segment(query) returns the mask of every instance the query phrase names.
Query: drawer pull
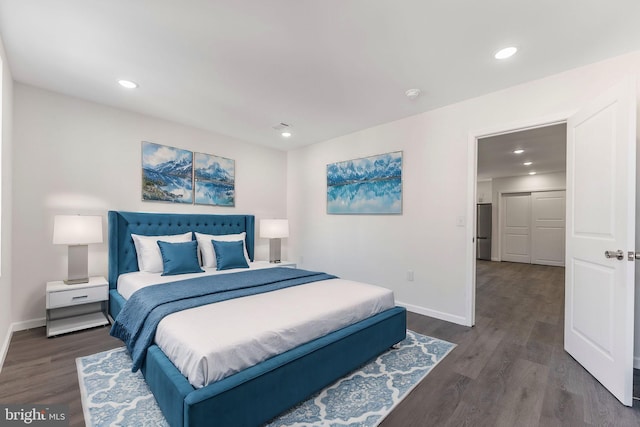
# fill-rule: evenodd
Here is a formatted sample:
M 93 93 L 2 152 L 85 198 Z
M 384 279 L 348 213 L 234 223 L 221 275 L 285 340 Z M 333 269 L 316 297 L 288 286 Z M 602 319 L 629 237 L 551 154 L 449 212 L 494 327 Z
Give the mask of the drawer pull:
M 84 295 L 80 296 L 76 296 L 72 297 L 72 300 L 76 300 L 81 299 L 88 298 L 88 295 Z

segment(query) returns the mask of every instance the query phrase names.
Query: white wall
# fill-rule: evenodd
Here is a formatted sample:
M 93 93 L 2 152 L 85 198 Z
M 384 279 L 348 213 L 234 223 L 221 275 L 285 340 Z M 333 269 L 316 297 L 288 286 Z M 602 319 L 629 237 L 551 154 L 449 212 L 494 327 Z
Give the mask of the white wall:
M 2 120 L 0 124 L 2 136 L 0 156 L 1 160 L 0 167 L 1 190 L 0 207 L 0 255 L 1 259 L 0 270 L 0 370 L 5 358 L 11 336 L 11 329 L 12 309 L 11 305 L 12 285 L 12 270 L 11 266 L 12 254 L 11 248 L 12 234 L 12 151 L 13 82 L 2 41 L 0 38 L 0 57 L 2 64 L 2 98 L 1 102 Z
M 476 191 L 477 203 L 492 203 L 492 180 L 477 181 L 477 189 Z
M 104 231 L 106 236 L 106 212 L 110 210 L 198 213 L 227 213 L 256 214 L 256 219 L 286 216 L 286 153 L 242 142 L 229 137 L 65 96 L 17 83 L 14 92 L 14 209 L 13 230 L 18 239 L 13 241 L 13 320 L 23 327 L 43 323 L 45 312 L 45 282 L 65 278 L 67 267 L 67 247 L 52 245 L 53 216 L 60 213 L 99 214 L 104 216 Z M 184 205 L 141 201 L 141 144 L 143 140 L 226 157 L 236 160 L 236 208 Z M 89 246 L 89 275 L 106 275 L 108 270 L 106 238 L 105 244 Z M 268 259 L 268 241 L 257 239 L 256 259 Z
M 490 129 L 510 127 L 517 128 L 522 124 L 570 113 L 620 81 L 630 73 L 640 78 L 640 51 L 631 54 L 517 86 L 401 120 L 372 128 L 296 150 L 288 153 L 288 215 L 291 224 L 290 255 L 298 260 L 303 256 L 305 267 L 330 271 L 344 277 L 381 284 L 393 290 L 397 299 L 416 311 L 465 324 L 472 322 L 468 316 L 469 294 L 472 272 L 467 271 L 471 261 L 471 238 L 465 227 L 456 226 L 458 217 L 468 216 L 470 202 L 475 202 L 469 174 L 476 173 L 470 168 L 469 135 L 479 135 Z M 326 163 L 398 150 L 404 151 L 403 191 L 404 211 L 401 216 L 339 216 L 326 214 Z M 407 269 L 415 270 L 415 282 L 406 281 Z M 640 339 L 636 339 L 636 354 L 640 354 Z
M 501 178 L 494 179 L 492 187 L 493 194 L 492 225 L 492 260 L 496 261 L 500 261 L 499 232 L 499 206 L 501 194 L 510 193 L 539 191 L 560 190 L 566 189 L 566 172 L 559 172 L 561 173 L 539 174 L 532 176 L 527 175 L 525 176 Z

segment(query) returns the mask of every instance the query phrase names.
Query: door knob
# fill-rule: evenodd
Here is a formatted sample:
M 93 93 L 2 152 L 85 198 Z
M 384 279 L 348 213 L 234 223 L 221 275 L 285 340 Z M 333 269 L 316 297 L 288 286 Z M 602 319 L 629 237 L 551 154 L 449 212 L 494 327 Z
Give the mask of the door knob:
M 622 250 L 619 250 L 615 251 L 605 251 L 605 257 L 608 258 L 616 258 L 619 260 L 623 260 L 624 258 L 624 253 Z

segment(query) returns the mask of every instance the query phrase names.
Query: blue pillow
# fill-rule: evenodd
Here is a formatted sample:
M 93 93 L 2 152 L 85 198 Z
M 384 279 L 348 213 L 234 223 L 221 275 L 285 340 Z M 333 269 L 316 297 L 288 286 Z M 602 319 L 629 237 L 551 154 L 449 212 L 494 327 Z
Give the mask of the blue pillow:
M 163 262 L 163 271 L 162 276 L 192 273 L 204 272 L 200 267 L 197 254 L 197 241 L 184 242 L 178 243 L 173 243 L 157 241 L 161 253 Z
M 222 270 L 238 268 L 249 268 L 244 253 L 244 241 L 235 241 L 229 242 L 212 240 L 213 245 L 216 258 L 217 270 Z

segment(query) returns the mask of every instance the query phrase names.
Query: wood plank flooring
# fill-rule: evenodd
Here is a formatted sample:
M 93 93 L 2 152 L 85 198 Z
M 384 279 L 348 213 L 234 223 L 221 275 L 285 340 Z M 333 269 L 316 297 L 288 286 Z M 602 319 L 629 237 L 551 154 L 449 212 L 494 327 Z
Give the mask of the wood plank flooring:
M 570 356 L 563 350 L 564 268 L 503 262 L 477 261 L 476 326 L 469 328 L 409 313 L 408 327 L 414 331 L 459 344 L 398 406 L 381 425 L 381 427 L 416 426 L 640 426 L 640 406 L 636 400 L 632 409 L 623 406 Z M 636 387 L 640 382 L 640 376 L 636 372 Z
M 46 338 L 45 327 L 14 333 L 4 365 L 0 375 L 0 404 L 69 404 L 70 426 L 84 426 L 84 421 L 75 362 L 76 358 L 122 346 L 122 341 L 109 336 L 109 327 L 96 328 L 51 338 Z
M 564 268 L 478 261 L 476 327 L 469 328 L 412 313 L 408 314 L 408 327 L 414 331 L 459 344 L 411 393 L 382 423 L 380 427 L 439 426 L 640 426 L 640 404 L 630 408 L 624 407 L 563 350 L 563 332 Z M 121 341 L 108 336 L 108 328 L 98 328 L 47 339 L 43 327 L 14 334 L 0 378 L 0 403 L 7 404 L 15 403 L 68 404 L 70 409 L 70 426 L 84 426 L 75 362 L 75 358 L 121 346 Z

